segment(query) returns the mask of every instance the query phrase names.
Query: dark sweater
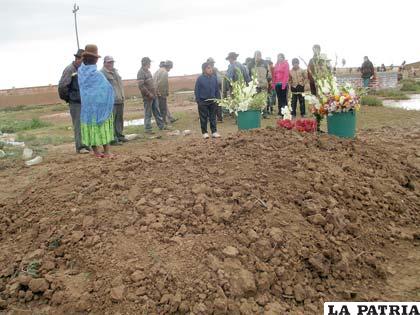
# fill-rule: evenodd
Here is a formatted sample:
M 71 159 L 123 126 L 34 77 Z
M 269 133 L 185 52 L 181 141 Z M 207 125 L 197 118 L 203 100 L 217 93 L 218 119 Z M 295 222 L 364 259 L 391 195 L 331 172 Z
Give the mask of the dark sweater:
M 81 100 L 80 99 L 80 93 L 79 89 L 77 72 L 77 68 L 74 62 L 73 62 L 64 69 L 64 70 L 61 78 L 58 85 L 58 91 L 60 98 L 64 100 L 68 103 L 76 103 L 80 104 Z
M 195 85 L 195 98 L 197 102 L 198 103 L 202 103 L 207 100 L 212 99 L 220 98 L 220 93 L 219 86 L 218 84 L 216 75 L 212 75 L 210 76 L 203 74 L 198 77 L 198 78 Z
M 374 67 L 371 61 L 369 60 L 365 61 L 364 61 L 361 68 L 362 76 L 362 78 L 369 78 L 374 75 Z

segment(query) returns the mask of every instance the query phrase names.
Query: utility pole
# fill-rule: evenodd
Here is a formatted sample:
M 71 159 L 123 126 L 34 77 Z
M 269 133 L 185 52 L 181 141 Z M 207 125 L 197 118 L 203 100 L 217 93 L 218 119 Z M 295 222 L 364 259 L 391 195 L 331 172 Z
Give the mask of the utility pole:
M 73 9 L 74 18 L 75 22 L 75 30 L 76 34 L 77 44 L 78 49 L 80 49 L 79 42 L 78 34 L 77 21 L 77 11 L 79 10 L 79 6 L 75 5 L 77 4 L 75 2 Z

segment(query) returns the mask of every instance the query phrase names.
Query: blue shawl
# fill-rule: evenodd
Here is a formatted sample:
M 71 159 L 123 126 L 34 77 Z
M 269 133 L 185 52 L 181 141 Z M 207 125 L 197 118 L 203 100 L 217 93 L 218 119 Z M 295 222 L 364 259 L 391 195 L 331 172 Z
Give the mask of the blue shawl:
M 86 65 L 82 64 L 78 70 L 78 78 L 81 100 L 81 122 L 85 124 L 101 124 L 109 118 L 113 111 L 114 99 L 114 91 L 112 86 L 100 71 L 98 71 L 96 65 Z

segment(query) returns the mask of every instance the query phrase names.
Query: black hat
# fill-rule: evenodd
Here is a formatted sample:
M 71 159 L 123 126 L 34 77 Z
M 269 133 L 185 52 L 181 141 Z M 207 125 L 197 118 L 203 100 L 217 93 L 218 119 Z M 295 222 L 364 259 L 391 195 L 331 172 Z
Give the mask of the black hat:
M 77 54 L 74 54 L 74 57 L 81 58 L 83 53 L 84 53 L 84 49 L 77 49 L 79 50 L 75 53 Z
M 234 52 L 230 52 L 226 58 L 226 60 L 233 59 L 237 60 L 235 59 L 240 55 Z
M 159 65 L 159 67 L 165 67 L 166 66 L 166 62 L 165 61 L 161 61 Z
M 209 66 L 211 66 L 211 63 L 207 62 L 204 62 L 202 65 L 202 72 L 204 73 L 206 68 Z
M 146 65 L 151 63 L 152 60 L 148 57 L 143 57 L 141 61 L 142 65 Z
M 164 64 L 164 67 L 171 68 L 169 69 L 173 68 L 173 62 L 170 60 L 166 60 Z

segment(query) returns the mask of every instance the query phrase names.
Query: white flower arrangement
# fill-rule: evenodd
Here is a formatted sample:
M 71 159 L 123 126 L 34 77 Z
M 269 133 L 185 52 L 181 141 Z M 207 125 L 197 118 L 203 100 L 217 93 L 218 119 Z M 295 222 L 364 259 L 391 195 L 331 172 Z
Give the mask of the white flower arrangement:
M 291 120 L 292 118 L 291 112 L 289 107 L 287 106 L 286 106 L 281 109 L 282 116 L 283 114 L 283 119 L 287 120 Z
M 265 108 L 267 100 L 267 93 L 263 91 L 258 93 L 257 94 L 258 80 L 255 74 L 252 77 L 252 81 L 247 84 L 243 78 L 242 74 L 238 69 L 238 80 L 234 82 L 227 79 L 230 82 L 232 89 L 231 95 L 225 98 L 219 100 L 215 100 L 219 105 L 229 110 L 230 113 L 236 113 L 242 111 L 255 110 L 259 110 L 261 111 Z

